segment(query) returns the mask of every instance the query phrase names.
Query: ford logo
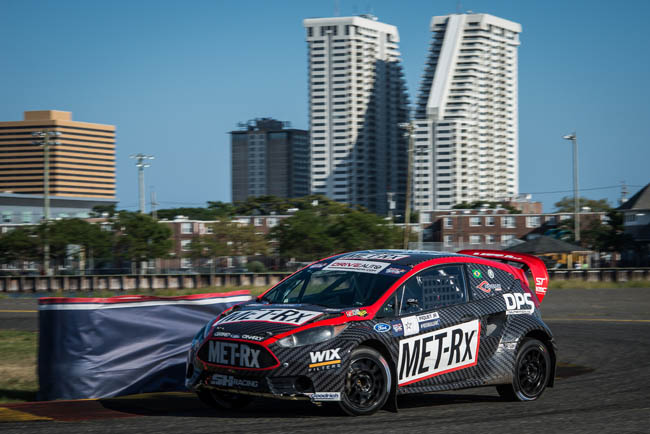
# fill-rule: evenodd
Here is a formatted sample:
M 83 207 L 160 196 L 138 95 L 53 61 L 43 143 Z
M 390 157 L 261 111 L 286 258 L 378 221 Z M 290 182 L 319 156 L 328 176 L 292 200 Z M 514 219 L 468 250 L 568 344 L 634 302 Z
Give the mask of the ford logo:
M 379 323 L 374 326 L 374 330 L 381 333 L 387 332 L 391 329 L 390 325 L 383 323 Z

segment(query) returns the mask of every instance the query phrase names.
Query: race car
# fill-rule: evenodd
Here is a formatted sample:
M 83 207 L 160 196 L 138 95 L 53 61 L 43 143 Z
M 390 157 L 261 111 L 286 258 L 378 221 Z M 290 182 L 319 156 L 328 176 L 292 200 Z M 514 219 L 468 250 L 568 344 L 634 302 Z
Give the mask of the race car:
M 186 387 L 196 392 L 203 402 L 220 409 L 241 408 L 256 396 L 310 400 L 314 402 L 335 402 L 349 415 L 369 415 L 382 408 L 397 411 L 397 395 L 451 390 L 494 385 L 500 396 L 508 400 L 530 401 L 539 398 L 547 387 L 553 387 L 557 351 L 551 331 L 542 320 L 539 308 L 547 290 L 548 274 L 543 262 L 535 256 L 496 250 L 470 250 L 457 253 L 397 250 L 368 250 L 337 255 L 316 262 L 291 275 L 255 299 L 232 307 L 204 326 L 193 339 L 187 358 Z M 532 289 L 527 273 L 532 274 Z

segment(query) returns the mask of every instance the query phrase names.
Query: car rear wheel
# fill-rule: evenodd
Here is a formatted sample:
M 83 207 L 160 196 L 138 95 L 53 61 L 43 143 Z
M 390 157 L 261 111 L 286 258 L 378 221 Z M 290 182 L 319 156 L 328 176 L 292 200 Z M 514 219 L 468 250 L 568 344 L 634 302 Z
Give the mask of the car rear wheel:
M 507 400 L 516 401 L 530 401 L 538 399 L 542 394 L 548 384 L 551 370 L 551 362 L 549 353 L 546 347 L 541 341 L 534 339 L 524 339 L 520 348 L 517 354 L 513 375 L 513 382 L 509 385 L 501 385 L 497 386 L 497 390 L 500 396 Z
M 240 409 L 246 407 L 253 399 L 251 396 L 238 394 L 230 393 L 207 389 L 204 389 L 197 392 L 199 399 L 205 404 L 218 410 L 223 410 Z
M 352 352 L 350 365 L 346 373 L 345 388 L 339 404 L 343 411 L 350 415 L 369 415 L 380 409 L 386 402 L 389 396 L 392 383 L 391 371 L 387 361 L 378 351 L 368 347 L 359 347 Z

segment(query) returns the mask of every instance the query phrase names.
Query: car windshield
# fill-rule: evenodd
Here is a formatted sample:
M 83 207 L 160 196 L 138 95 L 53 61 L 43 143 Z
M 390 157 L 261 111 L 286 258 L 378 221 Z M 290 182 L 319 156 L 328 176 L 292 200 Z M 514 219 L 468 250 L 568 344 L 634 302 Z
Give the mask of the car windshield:
M 332 308 L 340 308 L 366 306 L 371 304 L 378 300 L 399 277 L 394 275 L 363 273 L 354 271 L 326 270 L 322 269 L 314 270 L 308 268 L 290 277 L 275 287 L 262 297 L 262 301 L 266 301 L 275 304 L 288 304 L 299 303 L 312 304 Z

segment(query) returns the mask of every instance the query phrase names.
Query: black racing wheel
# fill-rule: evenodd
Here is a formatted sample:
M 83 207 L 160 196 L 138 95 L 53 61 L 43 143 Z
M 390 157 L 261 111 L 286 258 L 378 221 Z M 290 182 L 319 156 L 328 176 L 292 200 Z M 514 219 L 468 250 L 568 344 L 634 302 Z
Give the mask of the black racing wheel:
M 516 357 L 513 375 L 513 382 L 509 385 L 501 385 L 497 386 L 497 390 L 500 396 L 507 400 L 516 401 L 530 401 L 538 399 L 542 394 L 549 382 L 551 370 L 551 361 L 549 353 L 544 343 L 535 339 L 528 338 L 523 340 Z
M 203 389 L 197 392 L 198 398 L 205 404 L 218 410 L 225 410 L 240 409 L 246 407 L 253 399 L 253 397 L 246 395 L 224 392 L 208 389 Z
M 346 373 L 345 390 L 341 397 L 340 406 L 345 413 L 355 416 L 372 414 L 383 407 L 389 397 L 392 383 L 391 371 L 387 361 L 378 351 L 368 347 L 359 347 L 352 352 L 350 365 Z

